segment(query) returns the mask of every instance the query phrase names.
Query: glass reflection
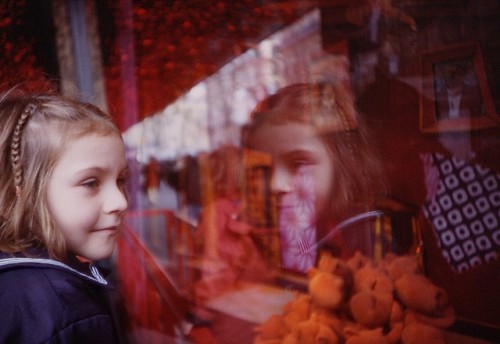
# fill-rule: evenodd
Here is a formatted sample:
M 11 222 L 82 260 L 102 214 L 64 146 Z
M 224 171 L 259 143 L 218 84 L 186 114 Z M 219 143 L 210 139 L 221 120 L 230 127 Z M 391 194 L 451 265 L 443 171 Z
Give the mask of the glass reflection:
M 85 1 L 84 29 L 90 30 L 74 42 L 62 1 L 8 1 L 1 2 L 0 37 L 2 52 L 0 87 L 7 87 L 21 79 L 31 88 L 75 84 L 76 78 L 65 69 L 75 61 L 70 44 L 89 44 L 93 75 L 100 87 L 95 90 L 122 127 L 129 158 L 131 210 L 115 262 L 132 342 L 147 342 L 192 339 L 191 325 L 203 325 L 222 343 L 249 343 L 255 336 L 253 327 L 294 299 L 289 289 L 306 291 L 308 270 L 318 262 L 323 249 L 345 259 L 358 249 L 376 260 L 388 253 L 416 252 L 427 276 L 446 290 L 461 319 L 498 326 L 499 217 L 500 147 L 497 114 L 500 108 L 499 29 L 500 8 L 495 0 L 451 1 L 273 1 L 123 0 Z M 470 41 L 484 59 L 484 67 L 467 76 L 464 83 L 481 87 L 473 105 L 480 109 L 489 98 L 487 115 L 464 116 L 457 110 L 430 134 L 420 129 L 419 119 L 435 116 L 418 102 L 436 104 L 449 97 L 436 92 L 445 88 L 446 65 L 458 60 L 466 70 L 479 64 L 475 56 L 456 56 L 454 46 Z M 261 108 L 280 113 L 265 98 L 277 93 L 283 98 L 287 85 L 314 83 L 325 97 L 308 97 L 317 101 L 318 108 L 330 102 L 330 116 L 311 116 L 298 124 L 292 121 L 259 126 Z M 226 163 L 212 164 L 212 156 L 235 149 L 239 151 L 229 170 L 238 174 L 238 198 L 223 203 L 221 215 L 216 217 L 214 184 Z M 247 233 L 231 233 L 229 243 L 223 245 L 213 224 L 241 220 L 251 228 Z M 245 255 L 231 255 L 249 249 L 266 266 L 265 273 L 238 278 L 249 265 Z M 433 76 L 421 74 L 420 55 L 447 52 L 436 62 Z M 473 124 L 479 119 L 488 119 L 488 127 Z M 455 105 L 466 100 L 464 96 L 453 98 Z M 232 299 L 221 298 L 223 293 L 231 291 Z M 337 87 L 345 88 L 346 94 L 338 93 Z
M 342 221 L 367 211 L 373 206 L 374 196 L 383 191 L 383 173 L 381 163 L 373 150 L 373 144 L 362 120 L 354 110 L 351 95 L 343 85 L 325 84 L 297 84 L 283 88 L 259 104 L 252 115 L 252 121 L 248 126 L 246 140 L 250 148 L 269 153 L 272 161 L 271 190 L 278 198 L 279 226 L 283 262 L 283 267 L 306 273 L 315 263 L 318 240 L 322 241 L 322 249 L 329 245 L 336 256 L 348 259 L 358 250 L 369 257 L 373 256 L 370 226 L 355 231 L 355 225 L 328 238 L 328 243 L 325 237 Z

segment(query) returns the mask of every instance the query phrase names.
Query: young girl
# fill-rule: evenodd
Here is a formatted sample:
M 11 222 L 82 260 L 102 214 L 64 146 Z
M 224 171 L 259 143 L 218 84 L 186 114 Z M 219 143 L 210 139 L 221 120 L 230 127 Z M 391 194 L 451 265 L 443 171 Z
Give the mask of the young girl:
M 351 96 L 341 85 L 323 84 L 297 84 L 283 88 L 258 104 L 252 115 L 251 123 L 244 130 L 245 146 L 268 153 L 272 159 L 271 190 L 277 197 L 279 213 L 279 227 L 283 268 L 304 272 L 314 265 L 318 249 L 327 247 L 337 255 L 346 258 L 352 255 L 356 250 L 369 251 L 371 246 L 370 232 L 366 225 L 359 227 L 359 220 L 375 215 L 369 210 L 375 194 L 382 189 L 382 168 L 372 149 L 373 145 L 361 120 L 355 111 Z
M 106 301 L 110 286 L 91 262 L 111 257 L 121 221 L 128 204 L 124 187 L 127 163 L 121 134 L 108 115 L 93 106 L 52 94 L 24 95 L 12 91 L 0 97 L 0 157 L 3 169 L 0 176 L 0 308 L 3 314 L 0 324 L 0 343 L 117 343 L 119 336 L 111 316 L 112 312 Z

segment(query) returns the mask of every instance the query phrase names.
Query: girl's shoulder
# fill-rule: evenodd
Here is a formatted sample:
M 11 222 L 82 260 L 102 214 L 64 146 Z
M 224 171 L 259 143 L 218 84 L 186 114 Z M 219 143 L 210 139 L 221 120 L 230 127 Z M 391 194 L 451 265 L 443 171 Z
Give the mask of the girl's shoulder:
M 7 272 L 11 272 L 10 276 L 19 274 L 19 271 L 24 271 L 28 270 L 33 271 L 49 271 L 49 274 L 56 275 L 60 274 L 65 275 L 69 275 L 102 287 L 109 287 L 109 284 L 98 268 L 90 264 L 80 262 L 75 259 L 70 260 L 67 264 L 50 258 L 44 254 L 38 255 L 34 257 L 22 255 L 11 255 L 0 252 L 0 278 L 3 273 Z
M 87 326 L 92 331 L 97 324 L 94 320 L 92 327 L 84 324 L 79 320 L 86 319 L 100 319 L 98 323 L 105 327 L 111 326 L 109 322 L 109 311 L 107 306 L 105 285 L 99 283 L 95 277 L 88 276 L 74 267 L 45 258 L 11 257 L 0 254 L 0 309 L 10 314 L 8 321 L 3 321 L 0 325 L 0 339 L 10 337 L 14 332 L 26 339 L 19 342 L 26 343 L 31 340 L 30 333 L 38 333 L 41 338 L 50 338 L 53 334 L 64 335 L 65 328 L 76 323 L 78 328 Z
M 46 300 L 50 300 L 54 303 L 45 306 L 53 308 L 63 300 L 63 303 L 74 298 L 82 300 L 85 296 L 104 294 L 109 285 L 96 268 L 89 266 L 87 273 L 82 267 L 68 265 L 52 259 L 46 258 L 38 258 L 5 256 L 0 254 L 0 289 L 2 292 L 0 295 L 2 307 L 10 302 L 29 303 L 31 308 L 43 303 L 42 299 Z M 94 296 L 90 297 L 95 300 Z
M 104 299 L 110 286 L 96 268 L 83 263 L 80 267 L 75 264 L 70 265 L 48 258 L 35 258 L 23 256 L 8 256 L 0 253 L 0 309 L 22 305 L 45 312 L 53 311 L 55 313 L 62 310 L 65 314 L 69 314 L 76 310 L 83 309 L 87 312 L 97 312 L 100 306 L 94 301 Z M 83 267 L 88 266 L 88 273 Z

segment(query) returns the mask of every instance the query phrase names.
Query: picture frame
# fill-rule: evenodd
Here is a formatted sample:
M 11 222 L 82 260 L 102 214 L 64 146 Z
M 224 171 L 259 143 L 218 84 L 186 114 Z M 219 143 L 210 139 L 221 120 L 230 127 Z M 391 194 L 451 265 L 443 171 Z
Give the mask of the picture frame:
M 440 50 L 428 52 L 421 55 L 421 86 L 419 102 L 419 123 L 420 131 L 424 133 L 459 132 L 463 132 L 493 127 L 500 124 L 500 118 L 497 113 L 487 80 L 484 63 L 479 44 L 475 42 L 463 43 L 465 44 L 452 45 Z

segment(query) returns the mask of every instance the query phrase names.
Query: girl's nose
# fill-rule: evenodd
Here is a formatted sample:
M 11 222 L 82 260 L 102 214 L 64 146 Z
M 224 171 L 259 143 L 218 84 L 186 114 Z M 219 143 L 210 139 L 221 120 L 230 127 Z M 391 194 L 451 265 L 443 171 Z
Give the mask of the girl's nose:
M 279 195 L 286 194 L 292 191 L 293 187 L 292 180 L 291 176 L 287 173 L 286 169 L 280 168 L 275 168 L 272 173 L 271 180 L 271 191 L 275 194 Z
M 118 187 L 114 187 L 111 191 L 110 189 L 106 200 L 104 211 L 107 213 L 121 213 L 128 209 L 128 201 L 124 190 Z

